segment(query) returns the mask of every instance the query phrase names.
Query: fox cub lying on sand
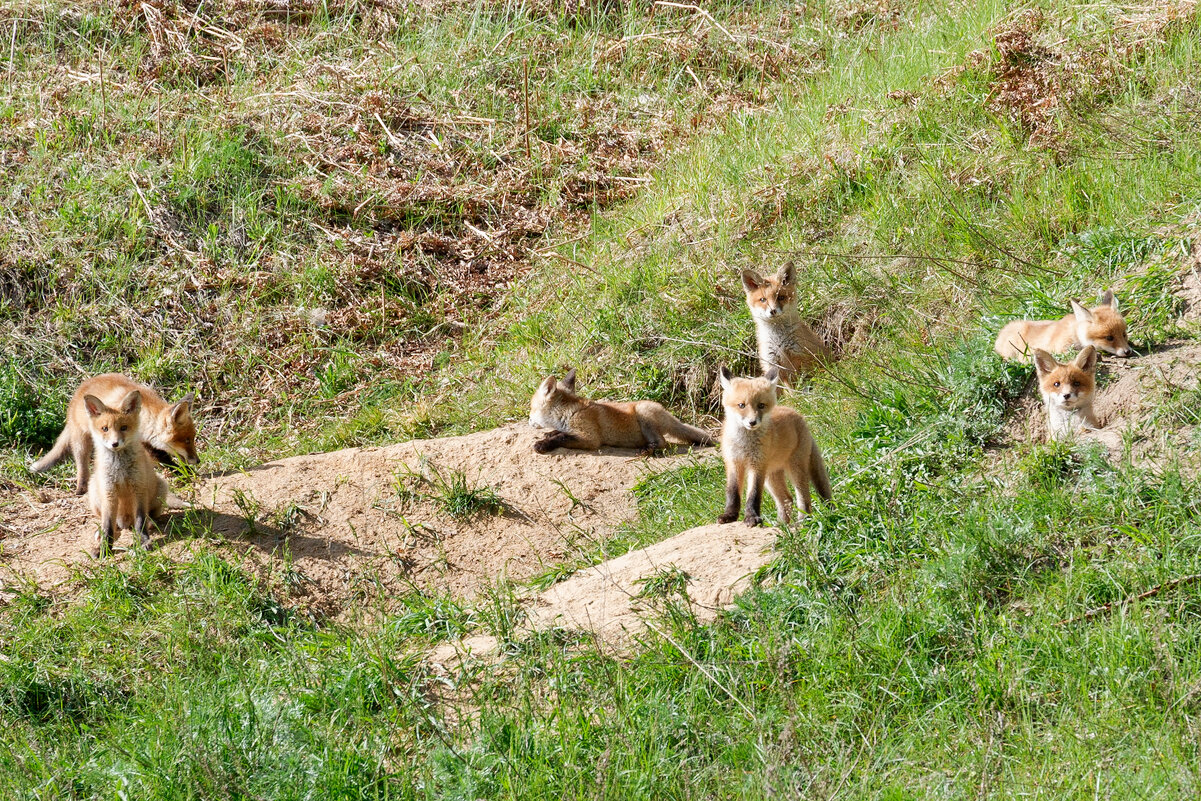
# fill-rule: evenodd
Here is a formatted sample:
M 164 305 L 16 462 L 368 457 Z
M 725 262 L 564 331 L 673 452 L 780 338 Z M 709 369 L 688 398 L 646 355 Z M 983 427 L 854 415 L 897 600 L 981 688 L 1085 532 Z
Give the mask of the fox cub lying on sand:
M 1052 439 L 1063 439 L 1082 429 L 1095 429 L 1100 427 L 1093 409 L 1097 355 L 1093 345 L 1086 346 L 1070 363 L 1061 363 L 1044 350 L 1034 349 L 1033 356 L 1041 393 L 1048 413 L 1048 430 Z
M 83 403 L 88 419 L 88 433 L 95 453 L 96 465 L 89 482 L 88 497 L 90 507 L 99 520 L 95 546 L 90 550 L 93 556 L 100 557 L 110 549 L 119 529 L 130 528 L 138 536 L 143 547 L 148 544 L 147 518 L 161 515 L 168 493 L 166 482 L 155 473 L 153 462 L 143 444 L 140 432 L 140 414 L 143 402 L 140 390 L 133 390 L 111 407 L 92 394 L 84 395 Z
M 747 486 L 746 514 L 744 521 L 753 527 L 761 522 L 761 496 L 765 483 L 776 504 L 781 522 L 786 523 L 790 520 L 786 475 L 799 495 L 798 504 L 806 514 L 812 511 L 812 504 L 809 486 L 811 481 L 821 498 L 832 500 L 832 492 L 824 461 L 803 417 L 793 409 L 776 405 L 778 375 L 774 367 L 762 378 L 733 378 L 724 365 L 720 371 L 725 417 L 722 441 L 722 453 L 727 474 L 726 505 L 717 522 L 729 524 L 738 518 L 742 489 Z
M 775 276 L 764 278 L 752 270 L 743 270 L 741 275 L 747 303 L 755 322 L 760 363 L 764 373 L 773 368 L 779 370 L 779 381 L 790 387 L 799 374 L 811 372 L 823 363 L 833 360 L 833 354 L 811 328 L 801 319 L 797 308 L 794 265 L 790 262 L 781 268 Z
M 118 374 L 103 374 L 85 380 L 75 392 L 68 406 L 66 424 L 51 450 L 31 467 L 34 472 L 41 473 L 50 469 L 70 453 L 74 458 L 76 466 L 76 494 L 81 495 L 88 491 L 90 465 L 93 441 L 90 431 L 90 416 L 85 404 L 86 396 L 91 395 L 112 408 L 136 390 L 141 396 L 139 420 L 142 442 L 166 456 L 162 461 L 174 457 L 193 465 L 199 463 L 195 442 L 196 430 L 191 414 L 192 394 L 173 404 L 169 404 L 152 389 Z
M 1127 337 L 1126 321 L 1118 310 L 1118 303 L 1112 291 L 1105 291 L 1099 306 L 1087 309 L 1074 300 L 1070 301 L 1073 312 L 1056 321 L 1015 320 L 1003 327 L 999 333 L 994 348 L 999 355 L 1006 359 L 1017 359 L 1037 349 L 1052 353 L 1065 353 L 1073 347 L 1091 346 L 1119 357 L 1129 357 L 1133 352 Z
M 551 376 L 546 378 L 532 398 L 529 419 L 531 424 L 554 430 L 535 443 L 534 450 L 539 453 L 547 453 L 559 447 L 594 450 L 604 445 L 616 447 L 638 448 L 648 452 L 664 449 L 668 436 L 687 444 L 714 445 L 714 439 L 703 430 L 682 423 L 657 402 L 649 401 L 614 403 L 586 400 L 575 393 L 576 377 L 575 370 L 571 368 L 561 382 Z

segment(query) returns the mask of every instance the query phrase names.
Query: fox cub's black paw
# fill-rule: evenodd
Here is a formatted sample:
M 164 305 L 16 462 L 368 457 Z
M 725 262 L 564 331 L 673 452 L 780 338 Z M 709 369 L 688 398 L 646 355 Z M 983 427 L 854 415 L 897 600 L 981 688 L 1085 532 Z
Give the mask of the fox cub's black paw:
M 737 518 L 737 513 L 727 513 L 720 514 L 717 519 L 718 523 L 722 524 L 726 524 L 734 522 Z
M 757 515 L 748 515 L 744 518 L 744 522 L 747 526 L 754 527 L 759 526 L 762 522 L 762 518 Z
M 535 442 L 532 449 L 537 453 L 542 454 L 549 453 L 558 447 L 558 444 L 550 438 L 545 438 Z

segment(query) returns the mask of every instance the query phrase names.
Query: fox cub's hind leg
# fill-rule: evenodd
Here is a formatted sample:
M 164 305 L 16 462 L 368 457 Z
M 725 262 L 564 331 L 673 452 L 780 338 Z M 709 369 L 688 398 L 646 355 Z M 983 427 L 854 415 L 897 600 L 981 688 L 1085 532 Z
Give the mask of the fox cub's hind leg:
M 75 495 L 87 495 L 93 447 L 93 442 L 91 437 L 87 432 L 76 433 L 72 441 L 71 448 L 76 467 L 76 480 Z
M 666 440 L 658 428 L 655 424 L 645 420 L 639 419 L 639 425 L 641 433 L 646 441 L 646 445 L 642 451 L 642 455 L 652 456 L 661 451 L 665 450 L 667 446 Z
M 798 504 L 805 514 L 812 514 L 812 500 L 810 486 L 812 479 L 810 460 L 810 454 L 802 454 L 799 450 L 791 460 L 788 469 L 789 476 L 798 494 Z
M 790 523 L 790 514 L 789 505 L 790 499 L 784 471 L 780 470 L 771 474 L 767 480 L 767 487 L 776 505 L 779 521 L 784 524 Z

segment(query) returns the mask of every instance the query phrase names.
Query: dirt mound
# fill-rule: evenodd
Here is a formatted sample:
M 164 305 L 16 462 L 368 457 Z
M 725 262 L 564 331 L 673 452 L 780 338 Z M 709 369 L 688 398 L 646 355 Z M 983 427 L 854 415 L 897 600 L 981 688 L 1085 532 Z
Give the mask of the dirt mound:
M 553 625 L 593 632 L 608 642 L 619 642 L 646 629 L 643 615 L 660 597 L 687 597 L 691 609 L 700 621 L 709 621 L 732 604 L 736 596 L 745 589 L 756 570 L 770 562 L 778 531 L 772 528 L 752 528 L 740 523 L 722 525 L 716 524 L 690 529 L 666 540 L 586 569 L 544 592 L 530 610 L 529 624 L 532 629 L 544 629 Z
M 585 569 L 537 596 L 530 606 L 525 628 L 529 631 L 545 630 L 554 626 L 593 633 L 608 645 L 619 647 L 647 628 L 646 616 L 666 599 L 684 600 L 698 620 L 705 622 L 715 619 L 720 610 L 730 607 L 757 570 L 771 561 L 778 531 L 773 528 L 750 528 L 741 523 L 724 525 L 716 524 L 690 529 L 663 541 Z M 427 659 L 435 665 L 451 666 L 468 658 L 489 659 L 500 646 L 495 637 L 481 635 L 441 644 L 431 651 Z
M 1198 386 L 1198 366 L 1201 362 L 1201 343 L 1187 340 L 1168 342 L 1141 356 L 1123 359 L 1103 355 L 1098 371 L 1098 388 L 1094 407 L 1102 428 L 1077 435 L 1079 441 L 1096 441 L 1104 445 L 1112 459 L 1123 458 L 1129 442 L 1130 455 L 1137 462 L 1155 465 L 1166 459 L 1187 455 L 1183 449 L 1192 439 L 1201 410 L 1196 409 Z M 1032 390 L 1017 404 L 1004 431 L 1004 445 L 1033 441 L 1047 441 L 1046 413 L 1037 388 L 1032 383 Z M 1143 426 L 1150 418 L 1164 418 L 1154 426 Z
M 523 424 L 470 435 L 296 457 L 265 464 L 242 473 L 210 478 L 196 499 L 206 510 L 173 515 L 153 544 L 185 557 L 200 536 L 250 565 L 296 602 L 319 613 L 338 614 L 355 599 L 418 586 L 466 597 L 501 576 L 524 580 L 563 556 L 574 542 L 602 538 L 637 512 L 630 490 L 645 475 L 678 467 L 695 457 L 683 454 L 647 459 L 621 449 L 586 452 L 560 450 L 545 456 L 534 455 L 531 446 L 540 433 Z M 88 560 L 81 552 L 94 524 L 83 500 L 54 490 L 27 494 L 5 511 L 0 569 L 51 585 L 69 577 L 72 564 Z

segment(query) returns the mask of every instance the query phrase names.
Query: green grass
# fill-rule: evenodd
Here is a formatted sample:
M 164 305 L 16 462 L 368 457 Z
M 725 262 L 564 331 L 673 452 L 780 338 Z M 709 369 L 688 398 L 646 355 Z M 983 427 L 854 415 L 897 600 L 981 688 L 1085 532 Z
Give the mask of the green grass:
M 393 482 L 397 494 L 402 501 L 424 500 L 431 502 L 444 513 L 456 518 L 467 519 L 479 513 L 502 514 L 507 508 L 503 500 L 492 487 L 474 485 L 464 471 L 449 468 L 443 469 L 423 459 L 417 471 L 405 466 L 395 476 Z
M 471 600 L 413 589 L 379 608 L 360 609 L 354 627 L 288 610 L 243 569 L 202 552 L 186 560 L 134 553 L 121 563 L 86 568 L 76 596 L 16 586 L 0 615 L 0 795 L 13 798 L 1195 798 L 1201 687 L 1201 488 L 1189 450 L 1160 454 L 1154 465 L 1062 442 L 1000 450 L 1004 418 L 1032 369 L 990 355 L 995 329 L 1016 315 L 1059 315 L 1069 297 L 1085 300 L 1115 286 L 1139 349 L 1194 336 L 1172 294 L 1201 213 L 1201 104 L 1192 83 L 1201 56 L 1196 10 L 1163 27 L 1141 5 L 705 5 L 729 35 L 690 11 L 599 4 L 579 18 L 546 12 L 547 4 L 498 3 L 436 8 L 331 3 L 269 39 L 249 43 L 254 61 L 220 59 L 220 38 L 196 33 L 190 49 L 154 55 L 144 21 L 117 25 L 116 11 L 22 9 L 5 119 L 28 121 L 36 76 L 58 58 L 82 68 L 108 53 L 113 85 L 73 84 L 51 124 L 1 133 L 15 205 L 0 237 L 0 318 L 22 325 L 0 363 L 16 365 L 0 413 L 20 421 L 5 441 L 4 476 L 29 481 L 19 467 L 81 370 L 128 369 L 174 393 L 198 386 L 221 403 L 226 441 L 205 448 L 220 466 L 307 448 L 474 428 L 523 416 L 529 393 L 543 374 L 581 368 L 581 379 L 598 397 L 654 397 L 693 419 L 718 411 L 713 383 L 717 363 L 753 370 L 753 330 L 737 287 L 737 268 L 772 268 L 791 254 L 802 268 L 802 311 L 840 349 L 840 362 L 787 397 L 810 421 L 834 480 L 835 501 L 784 530 L 776 559 L 715 624 L 699 625 L 670 565 L 642 588 L 654 628 L 620 654 L 576 632 L 523 633 L 520 599 L 528 590 L 500 582 Z M 640 517 L 604 541 L 572 531 L 562 562 L 534 581 L 548 587 L 575 570 L 713 520 L 721 510 L 722 470 L 713 458 L 646 479 L 635 490 Z M 452 263 L 478 242 L 465 223 L 495 234 L 501 201 L 562 219 L 533 235 L 513 287 L 494 292 L 455 285 Z M 373 152 L 419 158 L 401 147 L 361 110 L 375 107 L 406 149 L 463 166 L 463 183 L 444 195 L 390 195 Z M 452 514 L 500 511 L 465 471 L 400 481 L 397 491 L 428 495 Z M 599 199 L 590 168 L 617 119 L 639 144 L 622 198 Z M 485 632 L 503 643 L 498 662 L 433 667 L 422 661 L 427 648 Z M 1002 91 L 1003 63 L 1041 69 L 1059 87 L 1056 104 L 1023 105 Z M 1196 425 L 1194 386 L 1174 387 L 1144 422 L 1150 434 Z M 324 173 L 299 142 L 321 128 L 351 170 Z M 528 161 L 518 68 L 527 55 L 538 87 Z M 445 121 L 462 115 L 500 120 L 491 141 Z M 159 119 L 145 77 L 191 113 Z M 409 97 L 418 115 L 443 115 L 425 129 L 390 100 Z M 252 98 L 263 91 L 300 91 L 277 108 Z

